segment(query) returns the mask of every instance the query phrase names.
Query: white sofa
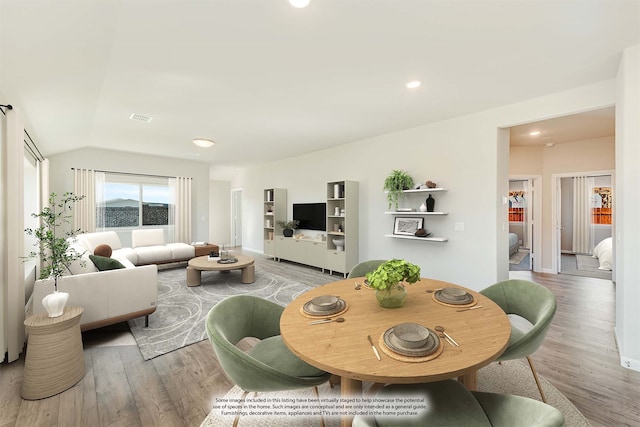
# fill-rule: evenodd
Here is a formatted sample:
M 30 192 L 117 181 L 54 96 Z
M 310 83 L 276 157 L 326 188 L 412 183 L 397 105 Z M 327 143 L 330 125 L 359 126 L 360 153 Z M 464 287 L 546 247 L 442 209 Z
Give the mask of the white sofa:
M 70 241 L 70 247 L 84 256 L 71 264 L 69 274 L 59 279 L 58 290 L 70 293 L 68 305 L 78 305 L 85 309 L 80 321 L 82 331 L 114 324 L 137 317 L 145 316 L 148 324 L 148 315 L 156 311 L 157 295 L 157 263 L 162 263 L 192 259 L 195 254 L 195 247 L 182 243 L 164 244 L 164 234 L 162 229 L 150 229 L 148 230 L 133 230 L 132 235 L 132 248 L 122 247 L 118 234 L 112 231 L 80 234 Z M 99 271 L 90 259 L 96 247 L 104 244 L 109 245 L 112 250 L 111 258 L 118 260 L 126 268 L 113 270 Z M 53 292 L 54 284 L 51 279 L 35 281 L 33 293 L 33 313 L 45 312 L 42 301 L 45 295 Z
M 126 260 L 119 259 L 126 268 L 114 270 L 89 272 L 62 277 L 58 281 L 58 290 L 69 293 L 68 306 L 80 306 L 85 308 L 80 320 L 81 331 L 89 330 L 117 323 L 138 317 L 145 316 L 148 324 L 148 316 L 156 310 L 157 296 L 157 265 L 150 265 L 137 267 Z M 42 304 L 42 298 L 54 291 L 54 283 L 52 279 L 36 281 L 34 285 L 33 298 L 33 313 L 46 312 Z M 87 264 L 91 264 L 89 270 L 94 264 L 89 260 Z
M 132 247 L 122 247 L 120 240 L 116 232 L 112 231 L 88 233 L 82 234 L 77 236 L 77 243 L 81 246 L 75 250 L 83 249 L 93 254 L 96 247 L 103 244 L 109 245 L 113 251 L 112 258 L 125 258 L 135 265 L 156 264 L 189 260 L 195 256 L 195 247 L 184 243 L 173 243 L 165 244 L 164 233 L 163 229 L 145 229 L 143 230 L 133 230 L 131 235 Z

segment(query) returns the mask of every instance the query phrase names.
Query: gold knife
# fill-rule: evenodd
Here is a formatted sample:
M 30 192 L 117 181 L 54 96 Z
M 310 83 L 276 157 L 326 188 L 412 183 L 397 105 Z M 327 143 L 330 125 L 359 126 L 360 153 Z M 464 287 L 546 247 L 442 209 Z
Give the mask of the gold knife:
M 373 343 L 370 335 L 367 336 L 367 337 L 370 344 L 374 352 L 374 353 L 379 361 L 381 360 L 380 356 L 377 349 L 376 348 Z
M 467 311 L 482 308 L 482 306 L 481 305 L 477 305 L 472 307 L 456 310 L 459 312 Z

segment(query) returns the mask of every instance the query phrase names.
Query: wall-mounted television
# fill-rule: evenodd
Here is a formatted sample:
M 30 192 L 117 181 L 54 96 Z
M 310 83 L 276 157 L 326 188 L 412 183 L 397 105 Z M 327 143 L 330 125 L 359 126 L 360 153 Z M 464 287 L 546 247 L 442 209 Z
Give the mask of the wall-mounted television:
M 293 203 L 293 219 L 301 222 L 298 226 L 299 229 L 326 231 L 326 203 Z

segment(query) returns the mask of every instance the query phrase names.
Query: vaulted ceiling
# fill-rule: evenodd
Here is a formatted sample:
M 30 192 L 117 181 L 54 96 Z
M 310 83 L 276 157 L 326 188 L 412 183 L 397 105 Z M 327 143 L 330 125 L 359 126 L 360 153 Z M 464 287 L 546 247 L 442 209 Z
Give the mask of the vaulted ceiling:
M 301 154 L 600 81 L 614 78 L 622 49 L 640 43 L 640 2 L 633 0 L 561 1 L 313 0 L 305 10 L 291 7 L 286 0 L 181 0 L 38 0 L 0 0 L 0 93 L 26 117 L 28 130 L 46 156 L 82 147 L 100 147 L 203 161 L 212 165 L 236 167 Z M 217 145 L 208 149 L 196 147 L 191 140 L 196 137 L 214 139 Z M 149 123 L 129 119 L 132 114 L 153 118 Z M 417 79 L 423 84 L 414 90 L 404 84 Z

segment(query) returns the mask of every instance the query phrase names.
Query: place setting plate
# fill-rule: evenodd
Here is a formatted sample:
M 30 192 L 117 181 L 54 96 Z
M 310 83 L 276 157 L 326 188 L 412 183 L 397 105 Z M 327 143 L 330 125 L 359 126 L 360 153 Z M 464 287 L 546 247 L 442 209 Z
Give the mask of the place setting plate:
M 403 323 L 390 328 L 382 334 L 379 340 L 380 347 L 386 355 L 397 360 L 411 362 L 421 362 L 431 360 L 438 356 L 442 351 L 443 346 L 436 332 L 422 325 L 414 323 Z
M 463 289 L 454 287 L 450 287 L 441 289 L 433 293 L 433 299 L 437 302 L 445 305 L 459 307 L 470 307 L 476 304 L 474 297 Z
M 301 309 L 301 314 L 312 318 L 332 316 L 345 312 L 347 308 L 347 302 L 337 296 L 327 295 L 323 295 L 311 299 L 304 304 Z

